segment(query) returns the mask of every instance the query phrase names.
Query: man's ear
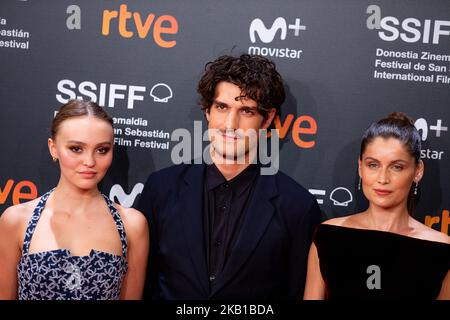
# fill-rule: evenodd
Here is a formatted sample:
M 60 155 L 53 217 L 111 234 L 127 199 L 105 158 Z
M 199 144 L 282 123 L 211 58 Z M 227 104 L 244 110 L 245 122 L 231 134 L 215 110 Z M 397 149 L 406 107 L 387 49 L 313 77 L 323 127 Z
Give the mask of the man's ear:
M 274 108 L 272 108 L 268 111 L 266 119 L 264 119 L 262 124 L 261 129 L 265 129 L 269 128 L 270 125 L 275 117 L 276 113 L 276 109 Z
M 209 122 L 210 118 L 209 120 L 210 114 L 210 108 L 209 108 L 205 110 L 204 109 L 204 114 L 208 122 Z

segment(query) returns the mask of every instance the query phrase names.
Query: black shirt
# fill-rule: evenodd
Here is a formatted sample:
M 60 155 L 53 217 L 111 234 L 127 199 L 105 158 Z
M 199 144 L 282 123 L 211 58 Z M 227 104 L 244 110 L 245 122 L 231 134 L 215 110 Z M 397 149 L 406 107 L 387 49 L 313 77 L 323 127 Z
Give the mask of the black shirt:
M 252 164 L 239 174 L 239 175 L 228 181 L 225 178 L 214 164 L 206 167 L 205 181 L 204 214 L 204 225 L 206 238 L 209 273 L 210 281 L 214 281 L 219 276 L 223 269 L 229 256 L 243 222 L 245 214 L 254 185 L 260 169 L 260 165 Z

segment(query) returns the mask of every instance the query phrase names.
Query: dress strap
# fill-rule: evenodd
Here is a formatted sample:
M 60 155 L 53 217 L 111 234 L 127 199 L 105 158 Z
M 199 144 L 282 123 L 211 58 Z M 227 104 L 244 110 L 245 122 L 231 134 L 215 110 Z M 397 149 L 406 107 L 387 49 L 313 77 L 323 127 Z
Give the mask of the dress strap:
M 120 235 L 122 246 L 122 253 L 124 258 L 128 257 L 127 256 L 127 246 L 126 235 L 122 220 L 116 208 L 115 208 L 113 203 L 106 195 L 102 194 L 109 208 L 115 222 Z
M 28 254 L 30 243 L 38 221 L 39 221 L 41 214 L 50 195 L 54 189 L 55 188 L 53 188 L 43 195 L 35 208 L 32 216 L 30 220 L 29 221 L 25 234 L 24 240 L 22 248 L 22 255 L 24 254 Z

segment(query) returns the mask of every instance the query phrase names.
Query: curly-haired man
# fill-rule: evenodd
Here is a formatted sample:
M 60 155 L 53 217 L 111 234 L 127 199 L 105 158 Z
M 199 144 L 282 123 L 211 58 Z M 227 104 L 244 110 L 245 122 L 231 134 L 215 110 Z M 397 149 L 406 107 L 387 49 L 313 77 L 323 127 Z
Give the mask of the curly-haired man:
M 200 104 L 208 122 L 212 164 L 184 164 L 170 167 L 151 174 L 146 183 L 137 208 L 146 214 L 150 225 L 151 248 L 147 288 L 155 299 L 238 299 L 301 299 L 304 288 L 308 252 L 314 229 L 321 220 L 321 212 L 314 197 L 295 181 L 280 171 L 272 175 L 261 175 L 261 164 L 254 160 L 259 141 L 259 130 L 269 128 L 285 99 L 285 93 L 282 79 L 273 62 L 261 56 L 244 54 L 238 57 L 223 56 L 207 64 L 206 69 L 199 83 Z

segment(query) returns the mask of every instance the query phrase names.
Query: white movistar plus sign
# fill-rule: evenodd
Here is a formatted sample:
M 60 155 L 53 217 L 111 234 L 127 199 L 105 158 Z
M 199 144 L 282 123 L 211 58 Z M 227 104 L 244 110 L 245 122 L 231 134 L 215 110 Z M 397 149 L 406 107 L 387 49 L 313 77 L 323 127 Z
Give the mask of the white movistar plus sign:
M 306 30 L 306 26 L 300 24 L 300 18 L 296 18 L 295 20 L 295 24 L 291 24 L 287 27 L 289 27 L 289 29 L 294 30 L 294 34 L 295 36 L 299 36 L 300 32 L 300 30 Z
M 436 131 L 436 137 L 440 137 L 441 135 L 441 131 L 448 131 L 448 127 L 444 126 L 442 126 L 442 120 L 440 119 L 438 119 L 436 124 L 435 126 L 431 125 L 430 128 L 430 130 Z
M 286 20 L 282 17 L 277 17 L 270 28 L 267 28 L 263 21 L 261 19 L 257 18 L 252 21 L 250 25 L 249 32 L 250 39 L 252 43 L 256 43 L 256 34 L 258 35 L 261 42 L 265 43 L 269 43 L 273 41 L 279 30 L 280 32 L 280 39 L 285 41 L 288 29 L 294 31 L 294 36 L 299 36 L 301 30 L 306 30 L 306 26 L 301 25 L 301 18 L 296 18 L 294 24 L 287 25 Z

